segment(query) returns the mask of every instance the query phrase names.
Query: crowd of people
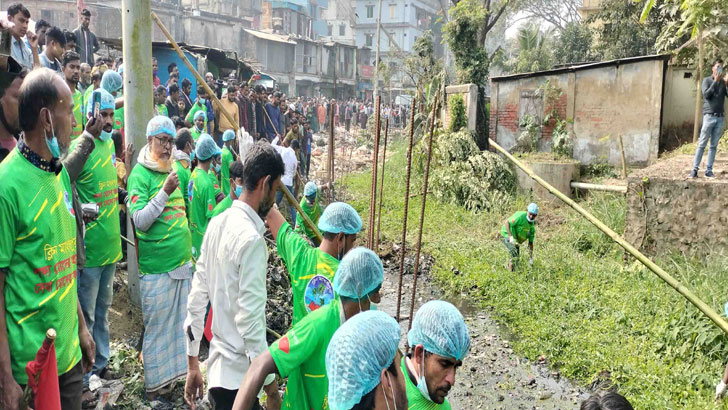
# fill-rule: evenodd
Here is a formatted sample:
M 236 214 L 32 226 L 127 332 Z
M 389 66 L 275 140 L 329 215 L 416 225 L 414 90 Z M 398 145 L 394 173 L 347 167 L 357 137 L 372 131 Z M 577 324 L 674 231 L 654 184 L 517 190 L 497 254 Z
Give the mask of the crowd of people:
M 61 409 L 93 408 L 97 399 L 88 386 L 92 375 L 107 380 L 118 377 L 110 368 L 109 313 L 117 264 L 126 258 L 122 238 L 129 237 L 134 244 L 139 271 L 143 330 L 140 345 L 147 399 L 166 400 L 177 380 L 185 379 L 184 399 L 192 410 L 203 396 L 205 383 L 198 358 L 202 342 L 209 344 L 206 392 L 213 409 L 257 409 L 262 390 L 267 393 L 267 409 L 450 409 L 447 397 L 470 349 L 470 335 L 461 312 L 445 301 L 429 301 L 418 309 L 406 338 L 410 351 L 402 354 L 400 324 L 377 308 L 383 281 L 383 263 L 375 252 L 355 244 L 363 223 L 353 207 L 340 201 L 322 205 L 321 192 L 331 186 L 308 181 L 312 135 L 329 125 L 365 127 L 372 110 L 371 104 L 320 99 L 286 99 L 282 93 L 230 79 L 221 83 L 208 72 L 206 82 L 222 103 L 214 107 L 204 87 L 190 100 L 191 80 L 181 79 L 175 65 L 168 66 L 170 81 L 161 85 L 153 60 L 154 113 L 146 128 L 146 144 L 138 149 L 124 142 L 123 61 L 94 58 L 99 45 L 89 29 L 90 13 L 82 11 L 80 27 L 71 34 L 39 20 L 34 34 L 26 29 L 31 13 L 21 4 L 12 4 L 2 28 L 11 32 L 14 46 L 4 74 L 8 79 L 0 97 L 0 141 L 4 150 L 0 163 L 0 370 L 0 407 L 13 410 L 23 408 L 25 387 L 33 384 L 26 371 L 51 327 L 56 330 L 55 349 Z M 292 328 L 270 346 L 266 340 L 266 274 L 269 262 L 268 235 L 286 267 L 292 287 Z M 533 240 L 532 222 L 539 209 L 531 207 L 505 224 L 503 241 L 516 258 L 516 241 Z M 278 209 L 282 186 L 293 192 L 297 180 L 302 187 L 300 206 L 314 225 L 298 221 L 293 206 L 285 217 Z M 590 408 L 632 409 L 609 394 L 592 398 Z M 386 112 L 396 126 L 404 126 L 406 111 L 396 106 Z M 279 377 L 287 378 L 284 396 L 279 395 Z M 220 111 L 230 113 L 241 128 Z

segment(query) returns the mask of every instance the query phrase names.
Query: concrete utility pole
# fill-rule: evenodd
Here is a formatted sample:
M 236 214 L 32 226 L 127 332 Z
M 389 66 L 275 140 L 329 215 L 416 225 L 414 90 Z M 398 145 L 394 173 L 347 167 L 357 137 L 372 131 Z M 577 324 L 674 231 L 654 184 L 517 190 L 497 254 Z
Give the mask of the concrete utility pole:
M 147 142 L 146 135 L 146 126 L 153 113 L 152 74 L 152 35 L 151 0 L 122 0 L 123 57 L 125 65 L 124 76 L 124 125 L 127 142 L 132 142 L 137 153 Z M 128 262 L 128 281 L 130 298 L 138 307 L 141 303 L 136 249 L 132 246 L 127 246 Z M 129 220 L 127 224 L 130 239 L 133 234 L 133 229 Z M 132 168 L 136 163 L 136 154 L 132 160 Z
M 377 26 L 376 41 L 375 64 L 375 78 L 374 91 L 373 96 L 375 100 L 379 94 L 378 86 L 379 82 L 379 67 L 380 45 L 381 21 L 382 0 L 378 0 L 378 13 Z

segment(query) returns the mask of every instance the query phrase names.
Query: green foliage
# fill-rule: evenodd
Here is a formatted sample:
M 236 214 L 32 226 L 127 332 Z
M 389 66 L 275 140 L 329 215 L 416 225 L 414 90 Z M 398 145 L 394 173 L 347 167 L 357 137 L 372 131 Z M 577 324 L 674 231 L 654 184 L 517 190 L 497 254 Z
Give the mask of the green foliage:
M 516 146 L 514 147 L 514 151 L 524 153 L 534 152 L 538 150 L 538 143 L 541 138 L 541 123 L 537 116 L 526 114 L 519 119 L 519 128 L 523 129 L 523 130 L 516 139 Z
M 448 44 L 455 60 L 457 83 L 473 83 L 481 87 L 487 85 L 489 70 L 489 56 L 480 40 L 479 31 L 485 26 L 488 16 L 488 12 L 478 0 L 460 0 L 450 10 L 450 20 L 444 25 L 443 30 L 444 39 Z
M 655 54 L 657 52 L 656 41 L 668 21 L 668 17 L 663 13 L 651 13 L 645 23 L 640 22 L 642 6 L 636 2 L 620 0 L 607 0 L 602 3 L 602 10 L 589 18 L 588 22 L 596 27 L 594 50 L 598 58 L 605 60 L 624 58 Z
M 463 128 L 467 127 L 467 122 L 465 106 L 464 99 L 461 94 L 454 94 L 449 97 L 448 101 L 450 121 L 449 128 L 449 132 L 456 132 Z
M 538 24 L 532 23 L 527 23 L 519 27 L 517 36 L 514 40 L 513 45 L 515 52 L 504 64 L 504 69 L 510 73 L 536 72 L 551 69 L 554 63 L 553 46 L 553 30 L 542 30 Z
M 591 61 L 594 57 L 591 55 L 592 35 L 592 31 L 587 25 L 579 22 L 569 22 L 561 32 L 554 48 L 554 59 L 556 64 L 571 64 Z
M 546 106 L 549 110 L 544 117 L 543 122 L 544 125 L 553 124 L 552 139 L 552 152 L 558 156 L 567 157 L 572 157 L 573 143 L 567 128 L 567 120 L 560 117 L 557 102 L 563 97 L 563 91 L 558 87 L 550 83 L 550 80 L 546 80 L 538 89 L 539 93 L 543 96 Z
M 417 37 L 413 46 L 413 51 L 409 56 L 405 58 L 403 69 L 417 89 L 418 99 L 425 93 L 425 88 L 443 69 L 442 60 L 435 57 L 432 31 L 426 30 L 421 36 Z
M 571 157 L 573 152 L 573 142 L 569 134 L 567 127 L 567 121 L 559 119 L 555 121 L 552 136 L 552 152 L 558 156 L 567 157 Z
M 524 209 L 532 198 L 518 197 L 504 200 L 488 212 L 472 212 L 451 201 L 428 197 L 423 234 L 423 251 L 435 257 L 433 272 L 440 286 L 453 295 L 465 295 L 506 326 L 512 335 L 515 353 L 534 360 L 543 355 L 551 367 L 582 386 L 589 386 L 602 371 L 608 371 L 622 394 L 638 409 L 697 409 L 726 408 L 726 404 L 713 405 L 714 385 L 722 373 L 728 353 L 728 340 L 674 290 L 637 263 L 624 265 L 622 248 L 570 208 L 542 204 L 536 234 L 534 267 L 522 264 L 511 274 L 505 266 L 508 256 L 497 234 L 504 220 L 516 210 Z M 659 258 L 655 261 L 715 309 L 722 311 L 728 279 L 725 274 L 728 258 L 715 253 L 701 261 L 688 260 L 680 256 Z M 405 157 L 400 145 L 387 167 L 382 218 L 382 233 L 385 238 L 400 238 L 403 209 Z M 618 233 L 623 233 L 625 221 L 625 199 L 623 195 L 594 192 L 581 204 Z M 346 176 L 347 199 L 364 217 L 368 213 L 371 173 Z M 419 218 L 419 201 L 410 201 L 408 224 L 415 227 Z M 414 243 L 417 231 L 410 228 L 407 242 Z M 417 193 L 421 186 L 415 181 L 412 186 Z

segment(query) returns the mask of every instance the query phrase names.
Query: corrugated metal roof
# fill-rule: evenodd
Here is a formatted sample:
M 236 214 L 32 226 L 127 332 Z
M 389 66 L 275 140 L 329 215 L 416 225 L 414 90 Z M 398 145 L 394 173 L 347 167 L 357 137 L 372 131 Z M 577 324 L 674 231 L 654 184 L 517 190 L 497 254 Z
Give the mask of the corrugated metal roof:
M 245 32 L 255 37 L 267 40 L 272 41 L 290 44 L 298 44 L 289 38 L 289 36 L 285 36 L 277 34 L 271 33 L 267 33 L 250 29 L 244 29 Z

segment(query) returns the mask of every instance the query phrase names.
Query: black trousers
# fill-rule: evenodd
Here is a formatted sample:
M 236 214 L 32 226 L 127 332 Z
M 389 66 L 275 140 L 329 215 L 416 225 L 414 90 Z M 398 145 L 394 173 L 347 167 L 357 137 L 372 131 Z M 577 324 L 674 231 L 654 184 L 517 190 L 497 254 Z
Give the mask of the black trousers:
M 83 370 L 82 359 L 77 365 L 67 372 L 59 376 L 59 389 L 61 406 L 62 410 L 81 410 L 82 406 L 83 380 L 84 375 Z M 25 389 L 26 385 L 20 385 L 21 389 Z
M 213 410 L 231 410 L 233 406 L 238 390 L 229 390 L 219 387 L 217 387 L 208 389 L 208 396 Z M 263 410 L 257 400 L 250 410 Z

